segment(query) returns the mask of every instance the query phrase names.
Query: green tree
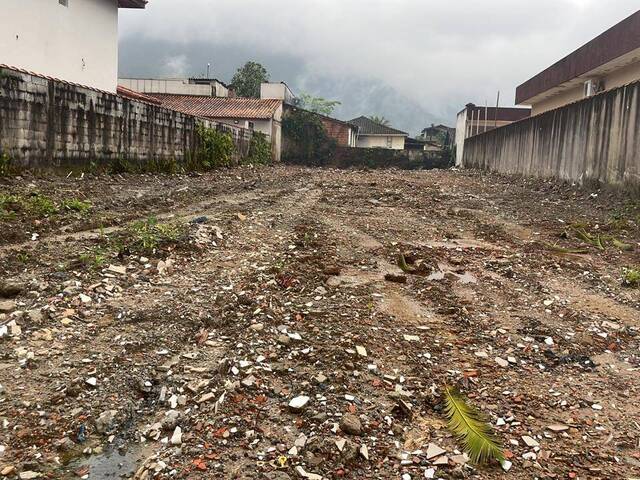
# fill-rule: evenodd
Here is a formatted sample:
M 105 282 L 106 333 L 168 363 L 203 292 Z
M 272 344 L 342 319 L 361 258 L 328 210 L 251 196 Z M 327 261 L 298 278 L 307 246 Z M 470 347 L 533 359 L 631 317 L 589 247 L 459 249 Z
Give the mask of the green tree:
M 260 87 L 261 83 L 268 82 L 270 78 L 269 74 L 264 66 L 257 62 L 249 61 L 245 65 L 238 69 L 232 79 L 232 83 L 238 96 L 250 98 L 260 98 Z
M 389 126 L 390 124 L 389 120 L 382 116 L 381 116 L 374 115 L 369 117 L 370 120 L 377 124 L 385 126 Z
M 313 112 L 328 116 L 332 114 L 335 108 L 341 104 L 341 102 L 333 100 L 327 100 L 321 97 L 315 97 L 307 93 L 301 93 L 297 100 L 297 105 L 302 108 Z

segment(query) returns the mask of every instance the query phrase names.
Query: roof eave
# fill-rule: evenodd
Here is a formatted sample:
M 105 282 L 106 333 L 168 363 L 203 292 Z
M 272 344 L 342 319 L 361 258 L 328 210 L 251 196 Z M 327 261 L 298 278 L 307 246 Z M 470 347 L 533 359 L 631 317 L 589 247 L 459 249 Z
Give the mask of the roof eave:
M 146 8 L 147 0 L 118 0 L 118 8 L 137 9 L 142 9 Z

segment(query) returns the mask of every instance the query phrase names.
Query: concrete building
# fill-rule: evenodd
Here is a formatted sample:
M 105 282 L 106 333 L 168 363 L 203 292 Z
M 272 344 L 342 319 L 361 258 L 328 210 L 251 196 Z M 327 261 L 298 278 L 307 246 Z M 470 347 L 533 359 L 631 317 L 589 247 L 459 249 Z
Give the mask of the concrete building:
M 347 122 L 358 127 L 358 136 L 356 144 L 358 148 L 378 148 L 398 150 L 404 150 L 405 146 L 405 139 L 409 136 L 408 133 L 383 125 L 374 122 L 365 116 L 361 116 Z
M 516 105 L 530 105 L 534 115 L 558 108 L 579 100 L 640 80 L 640 10 L 518 87 L 516 93 Z
M 23 70 L 34 72 L 41 75 L 116 93 L 118 61 L 118 8 L 145 8 L 146 0 L 2 0 L 0 20 L 0 63 Z
M 165 79 L 145 78 L 118 78 L 118 85 L 128 89 L 145 94 L 163 94 L 188 95 L 218 97 L 227 97 L 231 96 L 229 87 L 224 83 L 217 79 L 197 78 L 169 78 Z
M 477 106 L 472 103 L 468 103 L 462 111 L 458 113 L 455 132 L 456 154 L 456 165 L 460 166 L 462 163 L 464 148 L 464 143 L 467 138 L 513 123 L 522 120 L 531 116 L 531 108 L 499 107 L 491 107 Z
M 295 101 L 296 97 L 286 83 L 282 82 L 278 83 L 262 83 L 260 91 L 260 99 L 276 99 L 281 101 L 288 105 L 295 105 Z

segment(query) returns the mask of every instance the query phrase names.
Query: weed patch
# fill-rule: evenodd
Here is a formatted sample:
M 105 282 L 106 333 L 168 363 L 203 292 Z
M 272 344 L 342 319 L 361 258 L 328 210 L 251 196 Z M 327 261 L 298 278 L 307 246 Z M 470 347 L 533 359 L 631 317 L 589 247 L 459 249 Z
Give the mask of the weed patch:
M 630 288 L 636 288 L 640 287 L 640 269 L 634 268 L 625 268 L 623 271 L 623 285 Z
M 154 251 L 163 246 L 170 244 L 174 244 L 185 238 L 187 234 L 187 228 L 186 224 L 180 223 L 160 223 L 154 218 L 149 218 L 148 220 L 132 223 L 126 231 L 127 238 L 123 242 L 127 250 L 134 252 L 148 253 Z
M 61 201 L 61 209 L 67 211 L 73 212 L 77 212 L 82 214 L 86 214 L 88 212 L 92 209 L 92 204 L 88 202 L 82 201 L 78 199 L 69 199 Z

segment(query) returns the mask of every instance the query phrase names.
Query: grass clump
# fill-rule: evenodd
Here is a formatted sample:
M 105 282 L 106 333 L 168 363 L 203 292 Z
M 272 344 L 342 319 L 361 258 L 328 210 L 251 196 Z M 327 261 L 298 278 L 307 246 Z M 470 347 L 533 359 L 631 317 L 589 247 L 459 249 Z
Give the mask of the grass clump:
M 244 162 L 250 165 L 267 165 L 271 163 L 272 158 L 271 145 L 264 133 L 260 132 L 254 131 L 250 143 L 248 156 Z
M 625 268 L 623 271 L 623 285 L 630 288 L 636 288 L 640 287 L 640 269 L 636 268 Z
M 61 201 L 61 209 L 65 211 L 75 212 L 79 213 L 84 214 L 88 213 L 92 208 L 92 204 L 78 199 L 69 199 Z
M 59 210 L 54 201 L 48 197 L 37 193 L 28 197 L 23 203 L 24 208 L 27 212 L 41 217 L 51 215 L 58 213 Z
M 80 262 L 86 266 L 90 267 L 94 269 L 98 269 L 102 267 L 107 261 L 107 254 L 100 248 L 96 248 L 92 250 L 81 254 L 80 254 L 79 258 Z
M 152 217 L 144 221 L 139 221 L 131 224 L 127 231 L 130 238 L 128 249 L 133 251 L 152 252 L 163 245 L 178 242 L 186 235 L 187 231 L 186 225 L 182 223 L 161 223 Z
M 12 162 L 10 157 L 5 153 L 0 153 L 0 177 L 9 176 L 13 171 Z

